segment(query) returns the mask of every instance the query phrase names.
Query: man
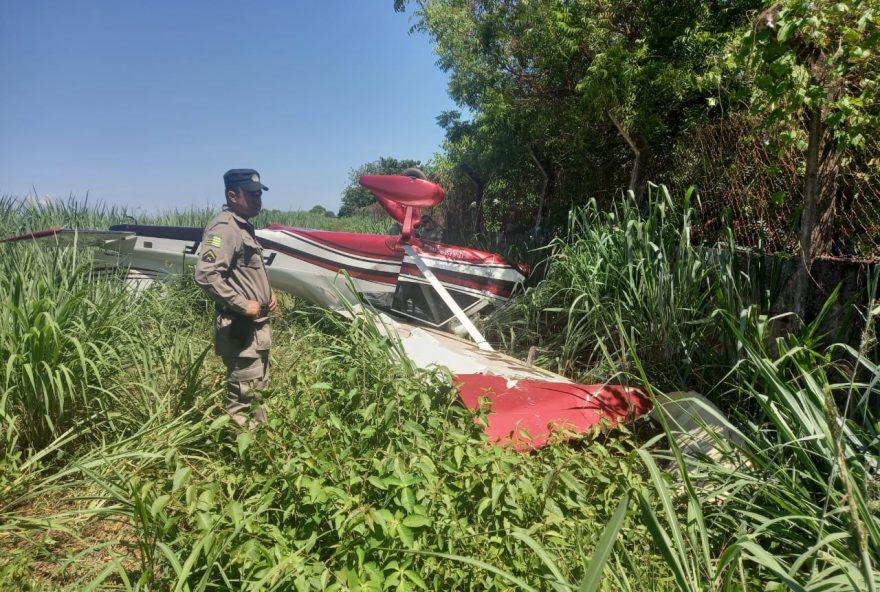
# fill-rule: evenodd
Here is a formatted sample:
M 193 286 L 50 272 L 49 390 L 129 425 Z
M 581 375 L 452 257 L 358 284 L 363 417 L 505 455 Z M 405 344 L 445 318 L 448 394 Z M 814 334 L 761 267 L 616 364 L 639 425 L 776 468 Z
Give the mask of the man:
M 226 204 L 221 212 L 212 219 L 205 229 L 200 256 L 195 271 L 195 281 L 217 304 L 214 327 L 215 352 L 222 357 L 227 369 L 227 411 L 239 426 L 265 421 L 266 415 L 260 394 L 268 385 L 268 356 L 271 344 L 271 332 L 267 317 L 277 306 L 276 297 L 270 286 L 261 248 L 255 237 L 255 230 L 249 220 L 258 214 L 262 206 L 262 192 L 269 189 L 261 183 L 258 171 L 250 169 L 232 169 L 225 174 Z
M 443 227 L 437 224 L 429 214 L 423 214 L 420 218 L 419 236 L 423 240 L 434 242 L 443 242 Z

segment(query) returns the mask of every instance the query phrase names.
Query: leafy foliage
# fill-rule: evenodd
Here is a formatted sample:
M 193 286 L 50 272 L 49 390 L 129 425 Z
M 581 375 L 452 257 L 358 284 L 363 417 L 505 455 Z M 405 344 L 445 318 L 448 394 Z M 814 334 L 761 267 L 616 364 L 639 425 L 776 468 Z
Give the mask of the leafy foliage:
M 571 212 L 567 233 L 551 242 L 543 281 L 528 290 L 491 320 L 489 330 L 510 348 L 521 351 L 536 343 L 544 352 L 542 359 L 562 372 L 585 381 L 603 381 L 631 368 L 626 339 L 636 342 L 636 353 L 648 367 L 652 379 L 665 387 L 679 388 L 693 383 L 707 362 L 705 343 L 717 340 L 716 328 L 707 321 L 717 303 L 711 297 L 722 275 L 721 261 L 711 261 L 690 242 L 692 213 L 689 194 L 681 210 L 665 188 L 651 187 L 646 210 L 639 210 L 632 198 L 620 202 L 609 212 L 600 212 L 595 202 Z
M 880 131 L 880 111 L 877 107 L 880 64 L 880 36 L 878 7 L 869 2 L 854 0 L 839 2 L 814 2 L 796 0 L 782 3 L 770 3 L 753 28 L 743 39 L 738 53 L 731 57 L 733 68 L 742 68 L 750 74 L 753 85 L 748 88 L 747 96 L 753 113 L 764 115 L 767 126 L 781 125 L 780 140 L 787 144 L 796 144 L 806 151 L 808 138 L 803 125 L 805 111 L 812 108 L 821 110 L 825 124 L 832 129 L 837 145 L 842 148 L 864 148 L 867 137 Z
M 634 2 L 624 1 L 568 2 L 559 1 L 519 2 L 445 0 L 419 3 L 415 11 L 418 26 L 434 39 L 440 66 L 450 74 L 449 95 L 474 115 L 470 121 L 462 121 L 459 112 L 444 113 L 437 119 L 447 132 L 445 175 L 461 201 L 472 210 L 467 217 L 475 230 L 483 231 L 483 208 L 488 227 L 500 231 L 510 212 L 523 210 L 533 226 L 564 226 L 565 210 L 595 194 L 608 198 L 609 188 L 628 184 L 640 200 L 650 170 L 662 170 L 663 157 L 658 148 L 674 141 L 692 126 L 705 120 L 707 102 L 716 94 L 715 66 L 759 2 Z M 501 189 L 489 196 L 493 184 Z
M 695 0 L 633 2 L 625 0 L 509 2 L 497 1 L 435 0 L 428 2 L 394 2 L 395 10 L 412 10 L 415 26 L 433 39 L 440 66 L 450 74 L 449 93 L 461 109 L 440 114 L 437 121 L 446 131 L 445 154 L 437 158 L 438 173 L 447 189 L 446 217 L 461 236 L 502 243 L 521 242 L 530 236 L 542 244 L 565 229 L 568 210 L 596 198 L 601 210 L 609 207 L 621 188 L 629 188 L 641 204 L 649 179 L 669 184 L 679 196 L 692 184 L 700 187 L 707 221 L 718 220 L 733 208 L 747 230 L 738 234 L 751 247 L 794 251 L 797 245 L 824 255 L 842 235 L 867 243 L 865 257 L 880 249 L 874 230 L 878 216 L 878 184 L 877 5 L 863 0 L 836 2 L 745 0 L 722 2 Z M 820 229 L 810 241 L 791 229 L 799 224 Z M 816 121 L 815 151 L 808 151 L 810 121 Z M 786 239 L 762 241 L 761 234 Z M 722 231 L 711 238 L 725 240 Z
M 317 214 L 326 216 L 331 217 L 335 217 L 336 214 L 320 205 L 317 205 L 312 207 L 309 211 L 310 214 Z

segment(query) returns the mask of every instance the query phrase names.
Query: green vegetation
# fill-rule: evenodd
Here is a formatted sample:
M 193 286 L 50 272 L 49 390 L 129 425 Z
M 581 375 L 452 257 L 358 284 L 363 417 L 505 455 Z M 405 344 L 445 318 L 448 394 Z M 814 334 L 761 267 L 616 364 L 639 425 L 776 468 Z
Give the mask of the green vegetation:
M 450 111 L 437 117 L 447 134 L 443 152 L 429 166 L 448 193 L 441 215 L 454 240 L 516 254 L 540 265 L 530 285 L 482 327 L 492 341 L 579 381 L 639 384 L 658 402 L 673 391 L 699 391 L 722 411 L 727 433 L 712 432 L 713 455 L 696 455 L 662 417 L 566 440 L 524 455 L 485 443 L 480 426 L 484 416 L 461 407 L 447 372 L 418 370 L 366 318 L 351 322 L 283 296 L 276 318 L 268 424 L 247 432 L 233 426 L 222 410 L 223 370 L 211 351 L 211 306 L 189 277 L 132 292 L 114 271 L 94 269 L 89 249 L 39 247 L 23 242 L 0 245 L 0 451 L 0 590 L 501 590 L 876 591 L 880 585 L 880 374 L 876 341 L 880 271 L 870 269 L 864 307 L 838 302 L 835 290 L 817 318 L 773 313 L 782 277 L 775 260 L 740 252 L 737 244 L 768 252 L 801 252 L 796 288 L 804 293 L 812 259 L 836 246 L 841 256 L 880 254 L 878 64 L 880 41 L 877 0 L 591 1 L 395 0 L 434 41 L 440 64 L 451 76 L 450 94 L 471 118 Z M 202 226 L 214 212 L 204 207 L 133 219 L 127 210 L 71 200 L 38 205 L 0 197 L 0 236 L 53 227 L 101 228 L 122 223 Z M 318 205 L 308 212 L 263 211 L 255 223 L 384 233 L 384 216 L 369 217 L 372 198 L 356 181 L 361 173 L 397 174 L 419 162 L 382 158 L 352 170 L 338 219 Z M 848 329 L 854 322 L 863 329 L 858 345 L 840 343 L 830 328 Z M 668 181 L 673 190 L 649 184 L 649 178 Z
M 464 237 L 487 232 L 526 233 L 565 231 L 568 210 L 595 197 L 604 211 L 625 186 L 642 202 L 649 179 L 669 185 L 675 199 L 696 184 L 704 201 L 699 216 L 705 224 L 703 241 L 725 240 L 723 219 L 731 218 L 738 245 L 794 254 L 800 250 L 810 258 L 832 252 L 832 240 L 843 236 L 860 245 L 859 256 L 880 257 L 880 171 L 879 108 L 880 5 L 874 0 L 813 1 L 809 0 L 606 0 L 509 2 L 501 0 L 395 0 L 394 9 L 410 12 L 416 28 L 432 38 L 440 67 L 450 75 L 449 94 L 461 109 L 439 114 L 438 121 L 446 131 L 444 150 L 434 167 L 447 191 L 446 226 Z
M 5 305 L 2 326 L 6 380 L 2 404 L 4 461 L 0 478 L 1 588 L 30 589 L 322 589 L 358 586 L 443 589 L 504 587 L 504 577 L 428 555 L 422 550 L 478 559 L 515 571 L 536 584 L 551 574 L 530 546 L 538 540 L 555 554 L 567 577 L 578 577 L 587 556 L 625 492 L 643 481 L 630 467 L 635 442 L 627 432 L 600 439 L 587 451 L 563 446 L 528 458 L 484 444 L 472 414 L 461 406 L 443 374 L 427 375 L 394 356 L 370 326 L 340 319 L 288 300 L 276 324 L 270 425 L 251 434 L 231 427 L 220 409 L 223 371 L 209 352 L 211 308 L 189 279 L 131 294 L 116 277 L 90 278 L 89 251 L 45 250 L 21 243 L 3 246 L 4 277 L 0 289 Z M 668 581 L 663 565 L 652 560 L 644 529 L 633 524 L 619 544 L 630 550 L 644 580 Z M 33 220 L 47 214 L 19 209 Z M 55 339 L 56 348 L 30 346 Z M 10 227 L 25 223 L 9 218 Z
M 486 444 L 473 414 L 459 405 L 445 373 L 416 370 L 365 321 L 350 322 L 285 298 L 277 318 L 269 424 L 249 433 L 231 426 L 222 412 L 223 371 L 210 351 L 211 306 L 188 278 L 132 294 L 116 276 L 93 276 L 89 250 L 47 249 L 21 243 L 3 245 L 0 328 L 5 377 L 0 406 L 0 589 L 49 590 L 115 589 L 134 590 L 484 589 L 589 590 L 839 590 L 868 589 L 880 579 L 880 481 L 878 477 L 878 370 L 865 353 L 828 344 L 815 324 L 778 339 L 760 299 L 770 293 L 732 262 L 692 250 L 687 240 L 689 214 L 658 188 L 644 213 L 623 202 L 609 214 L 590 209 L 572 213 L 571 231 L 550 249 L 548 281 L 527 292 L 509 311 L 503 334 L 514 350 L 543 335 L 547 361 L 576 376 L 680 387 L 702 386 L 729 413 L 743 439 L 722 443 L 724 462 L 688 457 L 647 422 L 521 455 Z M 3 235 L 51 218 L 64 226 L 63 211 L 97 226 L 121 213 L 67 202 L 65 210 L 32 208 L 6 202 Z
M 155 214 L 134 216 L 127 208 L 102 204 L 93 204 L 73 198 L 51 201 L 44 204 L 36 204 L 29 201 L 16 199 L 10 196 L 0 196 L 0 214 L 5 235 L 19 234 L 39 229 L 67 227 L 72 228 L 104 228 L 116 224 L 147 224 L 203 227 L 219 210 L 221 205 L 219 201 L 216 208 L 207 207 L 168 211 Z M 326 216 L 326 210 L 313 208 L 309 211 L 284 211 L 267 207 L 253 221 L 256 227 L 261 228 L 274 223 L 295 227 L 312 228 L 349 232 L 385 233 L 387 223 L 361 217 L 338 219 Z M 267 201 L 267 206 L 273 206 L 272 202 Z
M 632 197 L 602 214 L 593 204 L 571 213 L 568 233 L 550 244 L 546 278 L 490 321 L 488 334 L 523 352 L 528 345 L 541 345 L 542 362 L 585 381 L 611 380 L 650 385 L 653 393 L 695 389 L 706 394 L 726 413 L 739 437 L 715 442 L 724 455 L 718 459 L 686 457 L 674 440 L 661 435 L 638 448 L 640 468 L 648 471 L 650 485 L 635 492 L 641 518 L 681 590 L 789 589 L 794 590 L 876 590 L 880 580 L 880 434 L 876 353 L 872 351 L 877 301 L 867 308 L 862 351 L 834 342 L 826 327 L 851 322 L 844 317 L 828 320 L 835 293 L 819 317 L 805 327 L 788 315 L 768 316 L 777 288 L 774 266 L 726 251 L 694 248 L 690 240 L 693 213 L 688 194 L 679 209 L 663 187 L 650 190 L 645 210 L 634 207 Z M 880 272 L 873 271 L 870 290 L 875 295 Z
M 718 304 L 713 298 L 715 286 L 735 285 L 739 278 L 725 275 L 722 261 L 711 262 L 689 241 L 693 213 L 688 206 L 682 212 L 665 189 L 651 188 L 646 214 L 638 209 L 633 200 L 623 200 L 606 212 L 600 212 L 595 201 L 571 213 L 567 234 L 554 240 L 547 249 L 550 254 L 544 279 L 491 319 L 491 329 L 508 348 L 521 351 L 536 343 L 548 354 L 538 360 L 582 382 L 602 382 L 618 372 L 633 371 L 627 340 L 635 344 L 635 355 L 650 364 L 649 373 L 654 383 L 665 388 L 703 387 L 694 382 L 694 375 L 705 363 L 706 344 L 719 341 L 719 326 L 708 321 Z

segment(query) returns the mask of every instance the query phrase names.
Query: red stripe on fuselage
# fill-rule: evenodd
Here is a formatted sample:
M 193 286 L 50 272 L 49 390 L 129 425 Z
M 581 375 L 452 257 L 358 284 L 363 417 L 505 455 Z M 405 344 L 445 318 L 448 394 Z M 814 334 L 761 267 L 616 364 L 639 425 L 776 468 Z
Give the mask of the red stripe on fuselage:
M 398 273 L 384 272 L 376 270 L 366 270 L 342 265 L 338 262 L 325 258 L 261 237 L 260 242 L 265 247 L 283 254 L 322 268 L 337 272 L 344 270 L 352 277 L 378 283 L 393 285 L 397 283 Z
M 395 237 L 391 236 L 335 232 L 293 228 L 280 225 L 270 225 L 266 230 L 281 232 L 302 241 L 308 242 L 316 246 L 355 258 L 367 261 L 380 261 L 384 263 L 390 263 L 399 264 L 403 255 L 402 249 L 392 248 L 388 242 L 395 243 Z
M 423 277 L 417 267 L 411 264 L 402 264 L 403 253 L 397 247 L 394 237 L 302 229 L 270 224 L 266 229 L 281 233 L 329 252 L 327 257 L 321 257 L 264 237 L 258 237 L 262 245 L 332 271 L 346 270 L 354 277 L 393 284 L 397 282 L 397 273 L 365 270 L 341 263 L 333 258 L 335 254 L 368 263 L 401 266 L 401 272 L 414 277 Z M 445 284 L 488 293 L 504 298 L 508 298 L 517 282 L 487 277 L 480 273 L 501 269 L 517 271 L 499 256 L 471 249 L 424 242 L 414 239 L 413 244 L 427 261 L 439 261 L 473 268 L 473 273 L 444 270 L 431 267 L 433 273 Z M 377 280 L 375 275 L 394 278 Z

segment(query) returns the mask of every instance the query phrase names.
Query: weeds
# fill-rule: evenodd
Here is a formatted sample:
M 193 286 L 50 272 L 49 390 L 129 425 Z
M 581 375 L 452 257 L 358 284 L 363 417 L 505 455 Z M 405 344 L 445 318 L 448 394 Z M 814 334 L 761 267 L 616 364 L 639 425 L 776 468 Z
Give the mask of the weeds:
M 535 343 L 548 353 L 542 360 L 566 374 L 582 379 L 603 380 L 629 368 L 625 339 L 635 342 L 639 353 L 651 366 L 651 375 L 664 384 L 679 385 L 687 381 L 707 338 L 712 339 L 708 316 L 711 311 L 710 286 L 716 272 L 690 244 L 689 194 L 682 209 L 674 203 L 665 188 L 652 188 L 646 214 L 629 199 L 620 201 L 611 212 L 600 212 L 595 201 L 569 215 L 568 235 L 555 239 L 550 248 L 550 264 L 545 279 L 492 319 L 489 329 L 510 348 L 523 351 Z M 623 320 L 621 333 L 615 320 L 618 316 Z
M 473 413 L 460 406 L 446 374 L 414 369 L 369 322 L 351 322 L 284 297 L 275 326 L 269 423 L 252 432 L 236 430 L 221 411 L 223 371 L 210 350 L 211 306 L 188 277 L 132 294 L 115 278 L 91 279 L 88 252 L 73 249 L 41 251 L 32 245 L 2 245 L 0 332 L 5 378 L 0 414 L 4 452 L 0 475 L 0 587 L 27 589 L 217 590 L 467 589 L 606 590 L 874 590 L 880 547 L 877 409 L 878 370 L 863 352 L 826 344 L 816 324 L 785 335 L 768 312 L 774 290 L 771 270 L 745 270 L 736 258 L 691 248 L 689 213 L 658 188 L 647 212 L 625 202 L 606 215 L 592 207 L 572 215 L 570 235 L 554 242 L 545 282 L 526 292 L 493 327 L 513 348 L 532 343 L 537 334 L 556 336 L 542 343 L 551 352 L 542 360 L 576 376 L 636 380 L 650 389 L 702 385 L 717 399 L 721 394 L 745 438 L 725 443 L 726 463 L 685 455 L 665 428 L 653 437 L 620 429 L 524 455 L 486 444 Z M 37 212 L 9 199 L 1 202 L 8 232 L 76 223 L 98 227 L 124 221 L 125 212 L 70 202 Z M 155 219 L 166 223 L 196 225 L 210 212 L 192 211 Z M 287 224 L 313 226 L 312 220 L 290 214 Z

